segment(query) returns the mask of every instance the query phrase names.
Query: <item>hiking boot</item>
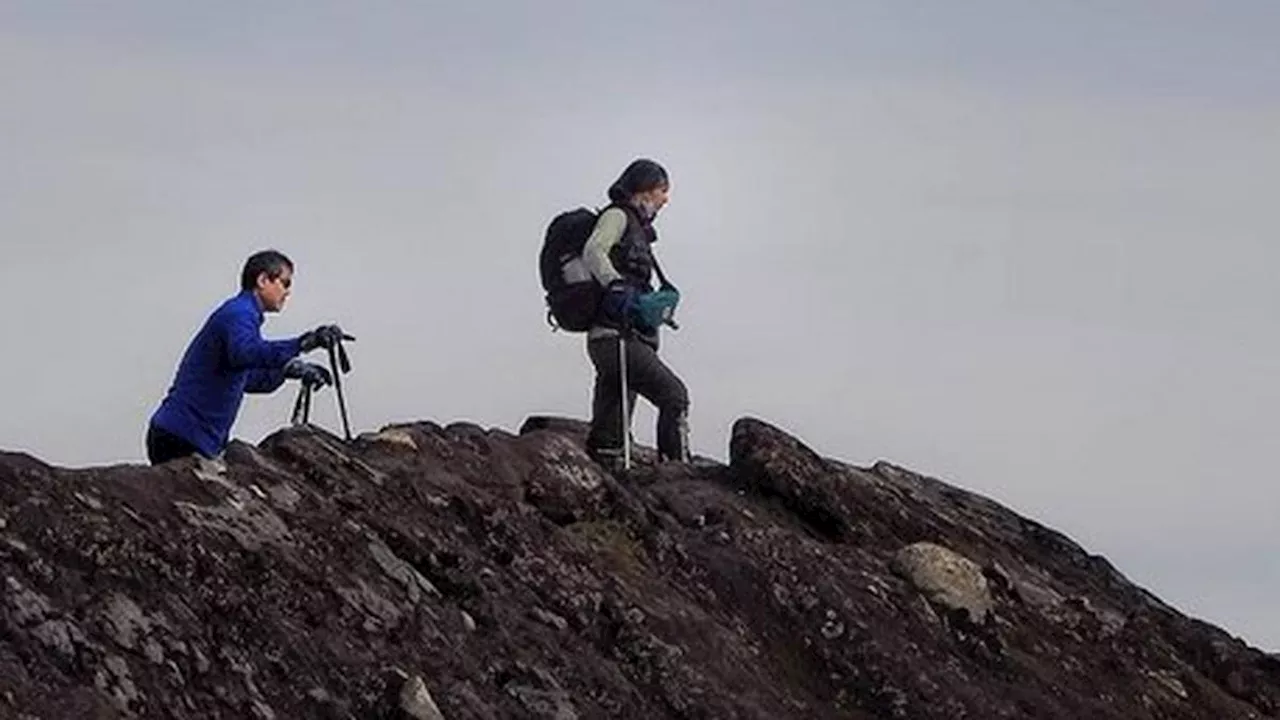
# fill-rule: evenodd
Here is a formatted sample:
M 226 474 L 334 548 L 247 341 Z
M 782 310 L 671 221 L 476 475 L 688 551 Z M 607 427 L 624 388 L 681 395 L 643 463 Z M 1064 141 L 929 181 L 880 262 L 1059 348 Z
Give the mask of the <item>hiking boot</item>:
M 625 469 L 624 458 L 624 453 L 622 448 L 587 448 L 587 454 L 592 460 L 603 467 L 607 472 L 616 473 L 623 471 Z

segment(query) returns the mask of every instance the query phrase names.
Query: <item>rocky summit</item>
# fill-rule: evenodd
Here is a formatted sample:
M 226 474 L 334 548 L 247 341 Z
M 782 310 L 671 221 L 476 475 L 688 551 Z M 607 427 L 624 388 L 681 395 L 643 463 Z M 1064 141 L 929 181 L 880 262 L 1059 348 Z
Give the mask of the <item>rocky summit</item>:
M 346 443 L 318 428 L 289 428 L 254 446 L 234 442 L 222 462 L 179 461 L 163 466 L 63 470 L 22 454 L 0 454 L 0 717 L 51 720 L 70 718 L 643 719 L 1002 718 L 1215 720 L 1280 716 L 1280 661 L 1208 624 L 1183 616 L 1062 535 L 982 497 L 884 462 L 865 469 L 817 455 L 799 440 L 762 421 L 742 418 L 731 430 L 728 465 L 704 459 L 688 465 L 656 464 L 646 448 L 632 471 L 609 475 L 585 455 L 581 422 L 541 417 L 528 420 L 518 434 L 466 424 L 401 423 Z

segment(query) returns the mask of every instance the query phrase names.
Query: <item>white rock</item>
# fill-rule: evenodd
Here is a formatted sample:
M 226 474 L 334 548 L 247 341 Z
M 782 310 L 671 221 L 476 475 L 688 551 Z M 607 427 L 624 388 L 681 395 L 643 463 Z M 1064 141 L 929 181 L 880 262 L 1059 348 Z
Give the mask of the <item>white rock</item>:
M 405 682 L 400 693 L 400 707 L 407 715 L 415 720 L 444 720 L 444 717 L 436 705 L 423 679 L 419 676 L 414 676 Z

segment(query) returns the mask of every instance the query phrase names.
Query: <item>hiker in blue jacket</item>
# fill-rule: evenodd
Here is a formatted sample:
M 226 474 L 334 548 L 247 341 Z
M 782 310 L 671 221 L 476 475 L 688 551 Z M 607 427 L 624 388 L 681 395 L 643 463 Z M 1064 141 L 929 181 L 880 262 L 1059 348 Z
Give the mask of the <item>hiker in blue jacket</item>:
M 265 340 L 259 331 L 266 314 L 281 311 L 291 291 L 294 268 L 291 259 L 276 250 L 263 250 L 247 259 L 241 275 L 241 292 L 225 301 L 213 312 L 188 345 L 169 390 L 151 418 L 146 437 L 147 454 L 152 465 L 195 454 L 210 458 L 220 455 L 226 445 L 245 392 L 264 394 L 274 392 L 288 379 L 297 379 L 316 388 L 333 383 L 331 373 L 323 366 L 298 359 L 299 354 L 336 345 L 344 336 L 337 325 L 324 325 L 293 339 Z

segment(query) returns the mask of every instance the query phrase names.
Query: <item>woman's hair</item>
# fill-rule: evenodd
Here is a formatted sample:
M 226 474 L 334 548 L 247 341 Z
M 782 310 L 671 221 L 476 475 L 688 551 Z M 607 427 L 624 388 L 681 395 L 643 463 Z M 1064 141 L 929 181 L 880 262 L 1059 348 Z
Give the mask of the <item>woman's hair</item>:
M 615 203 L 625 203 L 636 194 L 669 184 L 669 178 L 665 169 L 655 161 L 643 158 L 635 160 L 627 166 L 620 176 L 609 188 L 607 193 L 610 200 Z

